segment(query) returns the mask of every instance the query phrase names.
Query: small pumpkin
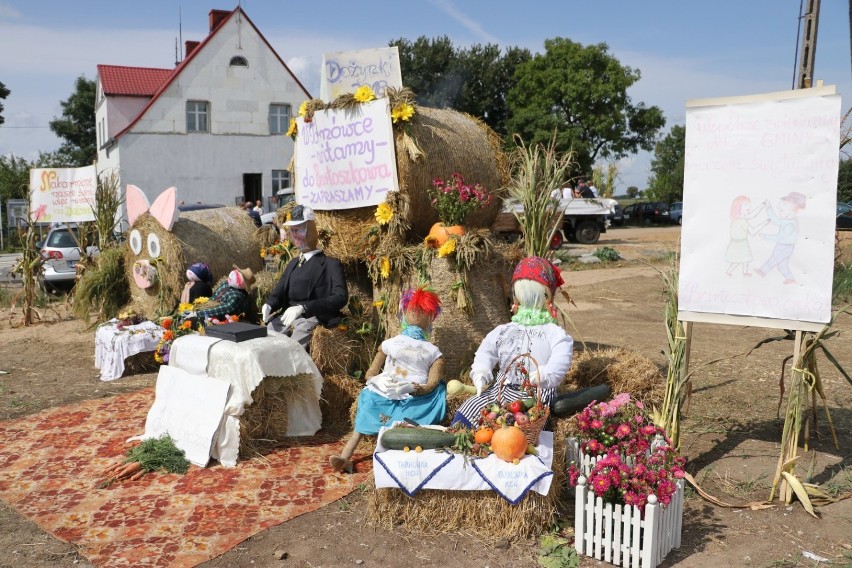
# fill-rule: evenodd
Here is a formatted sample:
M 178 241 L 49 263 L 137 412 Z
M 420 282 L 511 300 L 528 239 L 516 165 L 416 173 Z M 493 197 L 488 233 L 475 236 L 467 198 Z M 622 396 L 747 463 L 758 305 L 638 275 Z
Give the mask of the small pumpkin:
M 435 241 L 438 247 L 444 244 L 452 234 L 453 235 L 460 237 L 466 234 L 464 228 L 460 225 L 446 226 L 442 223 L 438 222 L 431 227 L 429 234 Z
M 483 426 L 476 430 L 474 436 L 474 440 L 476 443 L 485 444 L 491 442 L 494 432 L 494 431 L 491 427 Z
M 515 426 L 510 426 L 497 429 L 493 434 L 491 441 L 491 448 L 495 455 L 500 459 L 507 462 L 512 462 L 516 459 L 522 459 L 526 452 L 528 443 L 522 430 Z

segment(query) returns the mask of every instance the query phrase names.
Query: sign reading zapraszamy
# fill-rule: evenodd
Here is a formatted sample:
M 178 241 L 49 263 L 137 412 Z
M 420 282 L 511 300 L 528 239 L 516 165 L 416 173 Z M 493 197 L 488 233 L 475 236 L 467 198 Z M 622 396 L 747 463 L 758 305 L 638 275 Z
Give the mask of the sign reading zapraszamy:
M 377 205 L 385 200 L 387 192 L 398 190 L 398 185 L 392 127 L 388 99 L 384 98 L 356 106 L 352 110 L 334 109 L 316 112 L 309 123 L 302 116 L 297 119 L 298 133 L 295 146 L 295 189 L 298 203 L 320 210 L 346 209 Z
M 95 197 L 97 185 L 97 177 L 94 165 L 78 168 L 36 168 L 30 170 L 30 186 L 31 194 L 30 209 L 34 221 L 45 223 L 56 222 L 82 222 L 94 220 Z
M 322 100 L 330 102 L 342 94 L 353 93 L 361 86 L 368 85 L 380 97 L 384 97 L 388 87 L 402 88 L 402 83 L 398 47 L 393 47 L 341 52 L 325 53 L 323 57 L 320 96 Z

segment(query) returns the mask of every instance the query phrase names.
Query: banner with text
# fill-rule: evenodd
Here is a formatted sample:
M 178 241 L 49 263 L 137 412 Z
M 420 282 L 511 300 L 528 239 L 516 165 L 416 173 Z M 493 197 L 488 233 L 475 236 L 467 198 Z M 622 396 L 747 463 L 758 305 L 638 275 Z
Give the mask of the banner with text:
M 302 116 L 297 119 L 298 133 L 295 146 L 295 189 L 298 203 L 320 210 L 347 209 L 375 205 L 385 201 L 387 191 L 398 191 L 395 151 L 388 98 L 359 105 L 351 110 L 338 109 L 316 112 L 309 123 Z
M 392 47 L 353 51 L 326 53 L 323 56 L 320 97 L 324 101 L 332 101 L 340 95 L 354 92 L 363 85 L 370 86 L 379 98 L 384 96 L 388 87 L 402 88 L 402 83 L 398 47 Z
M 30 170 L 30 189 L 31 193 L 30 210 L 34 220 L 41 223 L 64 222 L 82 222 L 95 220 L 94 210 L 96 203 L 97 176 L 94 165 L 80 168 L 38 168 Z

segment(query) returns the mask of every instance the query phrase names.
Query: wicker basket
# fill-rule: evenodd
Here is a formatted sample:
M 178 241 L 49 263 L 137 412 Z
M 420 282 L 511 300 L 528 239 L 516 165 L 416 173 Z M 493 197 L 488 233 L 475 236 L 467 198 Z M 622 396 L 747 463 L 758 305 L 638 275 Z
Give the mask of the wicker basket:
M 539 436 L 549 418 L 550 412 L 549 406 L 545 405 L 541 405 L 541 387 L 539 382 L 532 397 L 536 400 L 536 403 L 542 406 L 543 411 L 538 419 L 523 424 L 515 423 L 515 425 L 523 432 L 528 443 L 535 445 L 538 443 Z M 496 397 L 496 403 L 501 406 L 503 405 L 502 398 L 503 389 L 505 380 L 515 366 L 521 364 L 526 361 L 531 361 L 537 373 L 539 370 L 539 365 L 536 359 L 529 353 L 524 353 L 514 357 L 506 367 L 497 376 L 498 389 Z

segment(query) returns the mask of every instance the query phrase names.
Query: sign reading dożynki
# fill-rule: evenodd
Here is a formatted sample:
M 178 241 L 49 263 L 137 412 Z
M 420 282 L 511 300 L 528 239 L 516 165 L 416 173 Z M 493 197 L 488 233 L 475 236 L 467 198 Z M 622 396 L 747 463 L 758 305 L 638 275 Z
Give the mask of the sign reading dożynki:
M 332 101 L 342 94 L 353 93 L 360 87 L 365 85 L 371 87 L 378 97 L 384 97 L 388 87 L 402 88 L 402 82 L 398 48 L 391 47 L 353 51 L 324 53 L 321 77 L 320 98 L 325 101 Z
M 387 192 L 398 190 L 398 185 L 392 127 L 388 98 L 382 98 L 349 110 L 339 109 L 316 112 L 309 123 L 302 117 L 297 119 L 298 133 L 295 146 L 295 189 L 298 203 L 320 210 L 346 209 L 377 205 L 385 200 Z

